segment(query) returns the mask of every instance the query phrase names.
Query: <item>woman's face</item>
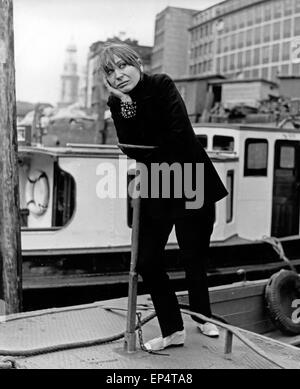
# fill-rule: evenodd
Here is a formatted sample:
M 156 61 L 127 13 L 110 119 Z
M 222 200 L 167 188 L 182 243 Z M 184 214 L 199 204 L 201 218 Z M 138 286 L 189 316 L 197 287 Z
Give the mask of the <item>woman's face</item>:
M 121 92 L 126 93 L 130 92 L 136 86 L 140 79 L 141 74 L 140 70 L 133 66 L 129 65 L 120 58 L 114 55 L 114 60 L 115 66 L 111 69 L 110 69 L 106 75 L 107 79 L 109 83 L 112 87 L 120 90 Z

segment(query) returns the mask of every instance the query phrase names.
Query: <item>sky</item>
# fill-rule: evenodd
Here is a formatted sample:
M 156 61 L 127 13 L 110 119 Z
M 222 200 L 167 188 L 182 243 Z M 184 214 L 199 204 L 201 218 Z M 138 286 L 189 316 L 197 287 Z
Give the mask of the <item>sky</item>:
M 77 46 L 78 74 L 82 74 L 87 57 L 89 46 L 94 42 L 123 34 L 121 38 L 129 38 L 138 40 L 139 44 L 152 46 L 154 41 L 154 35 L 155 15 L 168 6 L 187 8 L 201 10 L 220 2 L 220 0 L 13 0 L 14 16 L 15 61 L 16 77 L 16 96 L 18 101 L 39 102 L 48 102 L 55 105 L 59 100 L 60 88 L 60 76 L 62 72 L 66 48 L 69 43 L 73 42 Z

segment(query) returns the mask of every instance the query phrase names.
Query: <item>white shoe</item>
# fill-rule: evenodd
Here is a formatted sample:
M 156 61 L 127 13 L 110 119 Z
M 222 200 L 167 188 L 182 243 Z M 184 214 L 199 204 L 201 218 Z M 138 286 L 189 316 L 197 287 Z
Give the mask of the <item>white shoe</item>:
M 219 335 L 219 331 L 217 327 L 212 323 L 207 322 L 203 324 L 198 324 L 198 326 L 197 326 L 202 333 L 207 336 L 212 337 L 218 337 Z
M 178 331 L 164 338 L 160 337 L 155 338 L 145 343 L 145 348 L 149 351 L 159 351 L 171 346 L 182 346 L 184 345 L 185 337 L 185 330 L 181 330 L 183 331 Z

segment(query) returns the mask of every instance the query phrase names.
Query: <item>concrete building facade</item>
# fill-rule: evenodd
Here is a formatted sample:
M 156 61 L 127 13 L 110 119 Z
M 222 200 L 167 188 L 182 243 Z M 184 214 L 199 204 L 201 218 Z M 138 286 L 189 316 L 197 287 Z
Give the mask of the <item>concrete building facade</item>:
M 261 78 L 278 82 L 277 77 L 281 75 L 300 75 L 300 61 L 295 60 L 295 47 L 300 45 L 300 0 L 227 0 L 208 8 L 193 15 L 192 22 L 190 29 L 189 75 L 198 75 L 221 74 L 231 78 Z
M 152 55 L 152 64 L 151 69 L 152 73 L 166 73 L 175 78 L 180 76 L 187 75 L 188 55 L 188 50 L 189 34 L 188 29 L 192 22 L 192 17 L 196 10 L 172 7 L 168 7 L 156 15 L 155 25 L 154 44 Z

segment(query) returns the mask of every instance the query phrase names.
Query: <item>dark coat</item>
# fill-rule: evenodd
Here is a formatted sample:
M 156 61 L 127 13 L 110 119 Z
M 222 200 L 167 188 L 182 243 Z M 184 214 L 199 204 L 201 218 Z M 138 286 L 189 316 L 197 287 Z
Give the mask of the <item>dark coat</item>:
M 122 149 L 129 157 L 145 163 L 148 167 L 152 162 L 166 162 L 170 164 L 174 162 L 182 163 L 204 163 L 204 205 L 214 203 L 227 195 L 227 191 L 219 177 L 210 159 L 195 135 L 194 131 L 190 122 L 184 102 L 174 83 L 170 77 L 164 74 L 147 75 L 143 74 L 141 79 L 137 85 L 129 94 L 137 104 L 136 116 L 132 118 L 123 118 L 121 114 L 120 101 L 116 96 L 110 96 L 108 103 L 116 129 L 119 143 L 139 145 L 154 145 L 159 147 L 151 152 L 132 149 Z M 186 197 L 180 198 L 162 199 L 151 199 L 147 201 L 147 208 L 150 216 L 157 217 L 180 217 L 196 211 L 185 208 Z

